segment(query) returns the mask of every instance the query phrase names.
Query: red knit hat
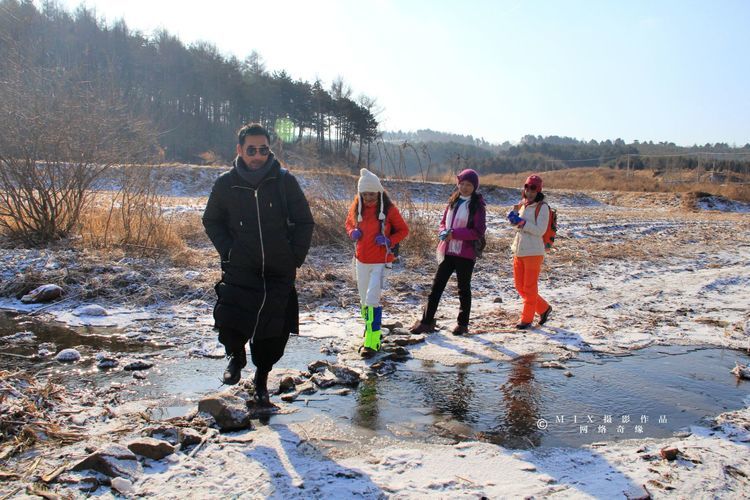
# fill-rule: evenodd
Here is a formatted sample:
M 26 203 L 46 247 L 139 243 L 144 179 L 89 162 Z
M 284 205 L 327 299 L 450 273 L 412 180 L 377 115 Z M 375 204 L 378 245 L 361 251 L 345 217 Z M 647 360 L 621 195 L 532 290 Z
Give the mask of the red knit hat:
M 535 187 L 537 192 L 541 192 L 542 190 L 542 178 L 537 175 L 533 174 L 535 175 L 530 175 L 526 180 L 524 184 L 524 187 L 528 186 L 532 186 Z

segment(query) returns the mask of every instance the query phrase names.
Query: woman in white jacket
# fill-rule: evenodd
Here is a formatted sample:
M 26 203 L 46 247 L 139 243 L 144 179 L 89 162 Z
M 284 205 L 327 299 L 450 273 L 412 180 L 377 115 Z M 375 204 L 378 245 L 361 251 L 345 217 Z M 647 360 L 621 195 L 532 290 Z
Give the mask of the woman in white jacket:
M 523 330 L 531 326 L 535 314 L 540 314 L 539 325 L 544 325 L 553 309 L 538 293 L 538 280 L 545 253 L 545 248 L 543 236 L 547 229 L 550 215 L 549 206 L 544 201 L 544 195 L 542 191 L 542 179 L 537 175 L 531 175 L 526 180 L 524 184 L 522 201 L 508 214 L 508 219 L 516 229 L 516 234 L 511 247 L 514 257 L 513 267 L 515 287 L 523 301 L 523 309 L 520 320 L 515 328 Z

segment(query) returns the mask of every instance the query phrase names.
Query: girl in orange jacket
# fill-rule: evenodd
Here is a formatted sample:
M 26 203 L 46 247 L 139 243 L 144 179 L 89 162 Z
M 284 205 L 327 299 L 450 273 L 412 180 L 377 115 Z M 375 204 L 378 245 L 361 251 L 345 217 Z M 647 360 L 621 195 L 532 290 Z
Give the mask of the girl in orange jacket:
M 365 357 L 369 357 L 380 349 L 382 309 L 380 299 L 387 272 L 391 268 L 391 264 L 395 257 L 391 249 L 408 235 L 408 227 L 396 207 L 385 192 L 377 176 L 363 167 L 358 183 L 358 193 L 355 197 L 349 211 L 346 222 L 347 235 L 356 242 L 355 255 L 357 285 L 360 297 L 360 312 L 365 323 L 364 340 L 360 352 Z

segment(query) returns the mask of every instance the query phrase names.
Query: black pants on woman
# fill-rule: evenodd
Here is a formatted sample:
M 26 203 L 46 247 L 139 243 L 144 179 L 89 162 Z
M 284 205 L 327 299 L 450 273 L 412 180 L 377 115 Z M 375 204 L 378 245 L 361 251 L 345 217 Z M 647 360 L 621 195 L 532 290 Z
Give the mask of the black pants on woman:
M 457 277 L 460 309 L 457 321 L 458 325 L 464 326 L 468 327 L 471 307 L 471 280 L 475 263 L 474 259 L 469 259 L 450 255 L 446 255 L 444 259 L 439 265 L 435 275 L 432 287 L 424 313 L 421 322 L 424 324 L 432 324 L 438 307 L 439 302 L 449 279 L 455 270 Z

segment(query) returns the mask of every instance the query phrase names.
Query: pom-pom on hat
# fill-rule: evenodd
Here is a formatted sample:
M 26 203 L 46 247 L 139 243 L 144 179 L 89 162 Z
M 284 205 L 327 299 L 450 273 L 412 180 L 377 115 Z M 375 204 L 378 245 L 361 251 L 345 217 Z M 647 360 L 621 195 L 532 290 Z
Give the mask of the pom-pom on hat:
M 542 190 L 542 178 L 537 175 L 530 175 L 526 180 L 524 184 L 524 187 L 528 186 L 532 186 L 535 187 L 537 192 L 541 192 Z
M 466 169 L 462 171 L 457 175 L 457 184 L 461 182 L 466 181 L 470 182 L 473 186 L 475 191 L 479 188 L 479 174 L 475 170 L 471 169 Z
M 383 211 L 383 195 L 384 189 L 379 179 L 376 175 L 365 168 L 360 169 L 360 177 L 358 183 L 358 193 L 379 193 L 379 203 L 380 211 L 378 217 L 379 220 L 385 220 L 385 215 Z M 360 195 L 360 200 L 358 204 L 358 222 L 362 222 L 362 209 L 363 201 Z

